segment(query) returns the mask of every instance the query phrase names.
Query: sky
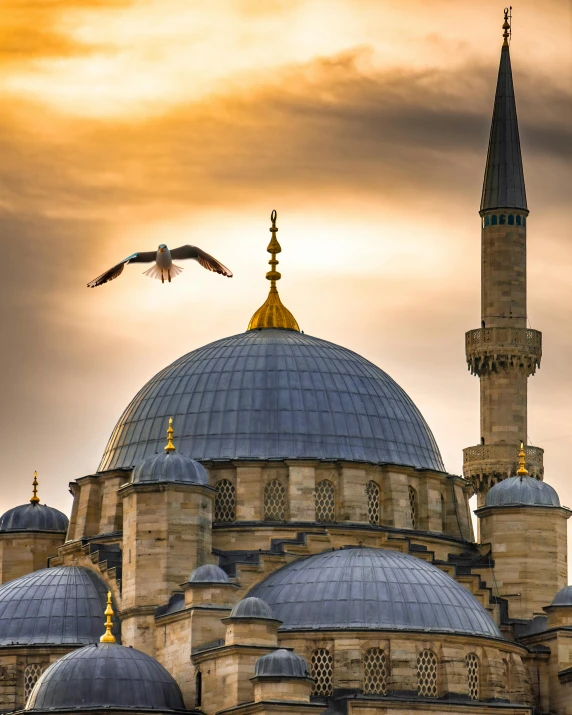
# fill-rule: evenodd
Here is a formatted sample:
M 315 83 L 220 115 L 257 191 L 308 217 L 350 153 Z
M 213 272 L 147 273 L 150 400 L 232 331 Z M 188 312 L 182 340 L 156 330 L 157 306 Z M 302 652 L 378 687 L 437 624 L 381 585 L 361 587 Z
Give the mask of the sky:
M 305 332 L 351 348 L 388 372 L 410 395 L 432 428 L 450 473 L 462 473 L 462 448 L 479 443 L 479 385 L 466 369 L 463 333 L 480 325 L 480 227 L 478 210 L 502 36 L 503 5 L 489 0 L 374 0 L 3 0 L 0 21 L 0 305 L 3 336 L 0 353 L 1 431 L 0 510 L 28 500 L 34 470 L 38 470 L 41 500 L 70 514 L 69 481 L 95 471 L 115 423 L 128 402 L 148 379 L 179 356 L 219 338 L 241 332 L 266 296 L 267 245 L 270 210 L 278 210 L 282 299 Z M 528 223 L 528 313 L 531 326 L 543 332 L 542 369 L 529 382 L 529 444 L 545 448 L 545 479 L 557 489 L 563 503 L 572 506 L 572 376 L 569 366 L 572 349 L 572 202 L 572 1 L 524 0 L 513 7 L 512 62 L 530 216 Z M 127 267 L 120 279 L 91 291 L 85 283 L 136 250 L 151 250 L 161 243 L 199 245 L 231 268 L 236 276 L 230 281 L 186 262 L 182 276 L 167 287 L 141 276 L 142 266 Z

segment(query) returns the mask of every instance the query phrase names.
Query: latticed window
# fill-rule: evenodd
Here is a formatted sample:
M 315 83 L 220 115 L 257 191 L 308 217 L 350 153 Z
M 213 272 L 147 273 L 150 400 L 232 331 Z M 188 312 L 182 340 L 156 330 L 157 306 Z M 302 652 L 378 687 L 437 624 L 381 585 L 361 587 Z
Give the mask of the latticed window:
M 272 480 L 265 485 L 264 494 L 264 519 L 274 521 L 284 521 L 286 517 L 286 491 L 284 486 L 280 480 Z
M 25 669 L 24 674 L 24 690 L 25 700 L 27 701 L 35 685 L 43 671 L 43 666 L 37 663 L 33 663 L 28 665 Z
M 368 515 L 370 524 L 379 525 L 380 523 L 380 490 L 378 485 L 373 481 L 368 481 L 366 487 L 366 491 L 368 503 Z
M 215 507 L 214 522 L 235 522 L 235 511 L 236 503 L 235 488 L 231 481 L 223 479 L 217 483 L 216 487 L 217 491 L 215 502 Z
M 411 527 L 416 530 L 418 526 L 418 507 L 417 492 L 413 487 L 409 486 L 409 503 L 410 509 Z
M 469 653 L 465 658 L 467 670 L 468 689 L 470 698 L 473 700 L 479 700 L 479 661 L 478 656 L 474 653 Z
M 363 665 L 364 669 L 363 690 L 364 694 L 385 695 L 387 687 L 387 663 L 385 654 L 383 649 L 379 648 L 370 648 L 364 655 Z
M 438 663 L 436 655 L 430 650 L 424 650 L 418 655 L 417 662 L 417 692 L 419 696 L 426 697 L 437 697 L 438 693 L 437 679 L 438 673 L 437 674 Z
M 313 652 L 311 658 L 311 676 L 314 680 L 312 694 L 318 696 L 328 696 L 332 694 L 333 690 L 333 658 L 328 649 L 319 648 Z
M 335 522 L 335 488 L 333 483 L 328 480 L 321 480 L 316 487 L 315 508 L 316 521 L 321 522 Z

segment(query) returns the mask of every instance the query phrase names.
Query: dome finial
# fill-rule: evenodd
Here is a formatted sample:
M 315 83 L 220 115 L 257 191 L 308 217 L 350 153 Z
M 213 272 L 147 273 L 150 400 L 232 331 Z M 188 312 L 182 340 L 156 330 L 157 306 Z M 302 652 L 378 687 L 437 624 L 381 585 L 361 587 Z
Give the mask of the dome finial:
M 100 642 L 105 643 L 116 643 L 116 639 L 112 632 L 113 622 L 112 617 L 114 613 L 112 606 L 111 591 L 108 591 L 107 596 L 107 606 L 104 614 L 106 617 L 105 626 L 106 630 L 105 634 L 100 637 Z
M 269 263 L 272 269 L 266 273 L 266 278 L 272 282 L 267 300 L 254 314 L 248 326 L 248 330 L 271 328 L 278 328 L 299 331 L 299 327 L 294 317 L 282 303 L 275 285 L 282 275 L 275 269 L 279 262 L 275 257 L 282 249 L 276 237 L 278 230 L 276 226 L 277 212 L 273 210 L 270 217 L 272 224 L 270 230 L 272 237 L 267 249 L 271 256 Z
M 164 448 L 166 452 L 175 452 L 176 448 L 173 442 L 174 429 L 173 428 L 173 418 L 169 416 L 169 424 L 167 432 L 167 437 L 168 441 L 166 446 Z
M 526 468 L 525 463 L 526 455 L 523 442 L 521 441 L 520 445 L 519 460 L 519 468 L 516 475 L 522 477 L 528 475 L 528 471 Z
M 33 488 L 33 494 L 31 498 L 30 497 L 30 502 L 33 504 L 37 504 L 41 501 L 40 500 L 37 494 L 38 481 L 37 478 L 37 471 L 34 471 Z
M 513 20 L 512 19 L 512 6 L 508 7 L 510 8 L 505 8 L 504 11 L 503 35 L 503 46 L 508 46 L 511 35 L 511 25 L 509 21 Z

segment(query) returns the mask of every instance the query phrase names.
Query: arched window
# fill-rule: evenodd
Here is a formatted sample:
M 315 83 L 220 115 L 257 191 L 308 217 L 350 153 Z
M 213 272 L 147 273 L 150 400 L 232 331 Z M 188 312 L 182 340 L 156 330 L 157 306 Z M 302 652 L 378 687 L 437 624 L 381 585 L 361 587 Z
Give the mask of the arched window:
M 317 484 L 315 498 L 315 513 L 316 521 L 321 522 L 335 522 L 335 488 L 333 483 L 328 480 L 322 480 Z
M 521 217 L 522 216 L 518 215 L 516 217 L 516 225 L 519 226 L 521 225 Z
M 285 521 L 286 517 L 286 491 L 284 485 L 280 480 L 274 479 L 267 483 L 264 490 L 264 519 L 271 521 Z
M 438 663 L 436 655 L 430 650 L 424 650 L 418 655 L 417 662 L 417 692 L 419 696 L 426 697 L 438 697 L 437 675 Z
M 363 692 L 366 694 L 379 695 L 385 695 L 387 691 L 387 660 L 383 649 L 375 647 L 366 651 L 364 655 L 363 666 Z
M 523 216 L 522 219 L 522 226 L 525 227 L 526 225 L 526 217 Z
M 514 216 L 515 215 L 511 214 L 509 215 L 508 216 L 508 224 L 510 225 L 514 225 Z
M 333 658 L 328 649 L 321 648 L 316 650 L 312 653 L 310 666 L 311 676 L 314 680 L 312 694 L 318 696 L 328 696 L 332 694 L 333 690 Z
M 446 503 L 443 494 L 441 494 L 441 511 L 442 533 L 446 533 L 446 516 L 447 518 L 446 509 Z
M 484 219 L 484 226 L 487 227 L 490 225 L 490 218 L 487 214 Z
M 235 514 L 236 500 L 235 487 L 231 481 L 223 479 L 219 481 L 216 485 L 217 494 L 215 500 L 215 508 L 214 521 L 226 523 L 235 521 Z
M 368 503 L 368 513 L 369 523 L 375 525 L 379 525 L 381 521 L 380 516 L 381 516 L 380 499 L 380 490 L 378 485 L 373 481 L 368 481 L 366 487 L 366 491 Z
M 417 491 L 412 487 L 410 485 L 408 489 L 409 493 L 410 519 L 411 523 L 411 528 L 416 529 L 418 528 L 418 508 Z
M 35 685 L 42 673 L 44 669 L 42 665 L 36 663 L 32 663 L 25 668 L 24 675 L 24 692 L 25 700 L 27 701 Z
M 501 214 L 499 218 L 499 224 L 504 225 L 505 223 L 506 216 L 503 214 Z
M 467 669 L 467 676 L 469 696 L 473 700 L 479 700 L 479 691 L 480 669 L 478 656 L 474 653 L 469 653 L 465 658 L 465 662 Z
M 491 225 L 497 225 L 497 217 L 496 215 L 492 215 L 491 218 Z
M 196 684 L 195 707 L 201 707 L 202 701 L 202 674 L 200 670 L 196 674 Z

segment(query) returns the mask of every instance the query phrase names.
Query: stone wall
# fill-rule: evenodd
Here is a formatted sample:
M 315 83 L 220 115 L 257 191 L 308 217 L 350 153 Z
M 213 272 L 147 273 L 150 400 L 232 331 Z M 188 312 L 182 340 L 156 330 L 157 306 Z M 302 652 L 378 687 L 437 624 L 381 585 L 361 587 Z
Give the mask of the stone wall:
M 0 584 L 28 574 L 34 571 L 48 567 L 48 558 L 57 553 L 58 547 L 64 543 L 65 534 L 49 532 L 5 532 L 0 534 Z

